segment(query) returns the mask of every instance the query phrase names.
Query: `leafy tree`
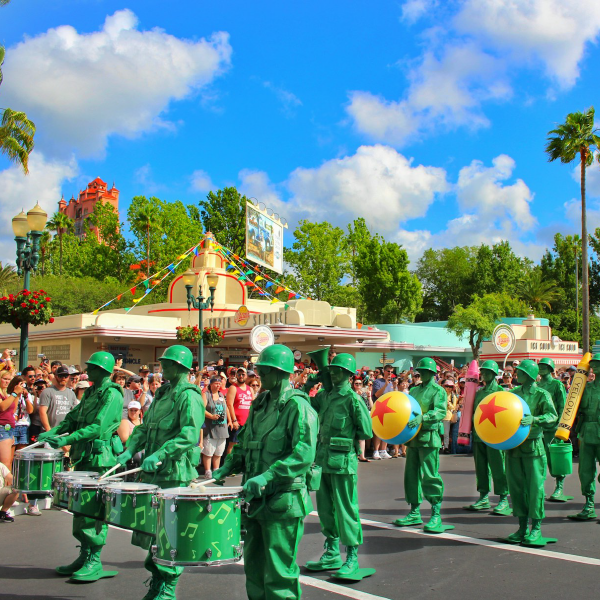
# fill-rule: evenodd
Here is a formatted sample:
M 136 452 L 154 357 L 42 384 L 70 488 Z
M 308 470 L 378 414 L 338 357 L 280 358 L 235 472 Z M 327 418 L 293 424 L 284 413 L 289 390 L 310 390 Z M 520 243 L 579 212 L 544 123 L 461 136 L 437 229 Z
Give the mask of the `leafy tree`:
M 512 249 L 508 240 L 489 246 L 483 244 L 477 249 L 473 266 L 473 271 L 471 289 L 480 294 L 497 293 L 513 288 L 524 278 L 531 267 L 532 261 L 517 256 Z
M 591 107 L 585 112 L 576 112 L 568 114 L 565 122 L 549 132 L 548 142 L 545 149 L 551 162 L 558 159 L 563 163 L 570 163 L 579 158 L 580 163 L 581 212 L 582 230 L 581 236 L 582 246 L 582 327 L 583 349 L 584 353 L 589 351 L 589 340 L 590 336 L 589 323 L 589 286 L 588 263 L 588 241 L 586 203 L 586 184 L 585 169 L 592 164 L 595 156 L 600 159 L 598 151 L 600 147 L 600 137 L 596 135 L 594 127 L 595 108 Z
M 42 234 L 39 241 L 40 246 L 41 264 L 41 275 L 43 276 L 45 273 L 45 263 L 47 255 L 49 250 L 49 246 L 52 239 L 51 232 L 47 229 L 45 229 Z
M 150 230 L 152 225 L 157 226 L 155 215 L 154 211 L 150 205 L 142 205 L 134 216 L 134 220 L 132 223 L 132 227 L 138 229 L 146 229 L 147 237 L 147 258 L 146 262 L 147 270 L 147 277 L 150 278 Z
M 8 290 L 20 286 L 20 279 L 15 268 L 11 265 L 3 265 L 0 261 L 0 292 L 4 297 L 9 293 Z
M 46 224 L 47 230 L 56 231 L 59 238 L 60 253 L 59 266 L 59 274 L 62 275 L 63 243 L 63 235 L 66 233 L 71 233 L 74 228 L 74 221 L 64 213 L 57 211 Z
M 541 269 L 538 268 L 533 270 L 530 274 L 517 284 L 516 289 L 519 298 L 536 313 L 539 313 L 546 309 L 552 310 L 552 303 L 560 297 L 559 289 L 555 282 L 549 279 L 545 279 Z

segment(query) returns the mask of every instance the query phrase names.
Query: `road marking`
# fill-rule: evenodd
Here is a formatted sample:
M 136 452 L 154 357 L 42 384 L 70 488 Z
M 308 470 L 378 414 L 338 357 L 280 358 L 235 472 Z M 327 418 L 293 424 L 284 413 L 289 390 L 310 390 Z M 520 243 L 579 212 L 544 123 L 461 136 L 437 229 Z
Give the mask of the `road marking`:
M 445 539 L 473 545 L 477 545 L 499 550 L 520 553 L 561 560 L 582 564 L 596 566 L 600 566 L 600 559 L 570 554 L 537 548 L 529 548 L 524 546 L 514 545 L 483 539 L 470 537 L 452 533 L 432 534 L 419 529 L 408 527 L 399 527 L 392 524 L 366 519 L 360 519 L 361 524 L 381 529 L 384 529 L 428 537 Z M 312 516 L 318 516 L 317 512 L 315 510 L 309 514 Z
M 324 590 L 336 594 L 357 600 L 389 600 L 389 599 L 358 590 L 335 584 L 319 579 L 302 575 L 300 577 L 300 583 L 306 585 Z

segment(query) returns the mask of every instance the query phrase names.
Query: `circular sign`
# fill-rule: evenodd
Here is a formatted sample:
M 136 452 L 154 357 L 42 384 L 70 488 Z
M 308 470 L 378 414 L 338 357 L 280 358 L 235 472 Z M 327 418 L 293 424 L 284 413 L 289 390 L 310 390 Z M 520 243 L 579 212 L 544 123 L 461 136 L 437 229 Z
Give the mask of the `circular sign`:
M 267 347 L 274 344 L 275 341 L 273 332 L 269 326 L 265 325 L 258 325 L 253 328 L 250 334 L 250 345 L 255 352 L 259 353 Z
M 238 309 L 234 316 L 234 322 L 241 326 L 245 326 L 249 319 L 250 314 L 248 309 L 245 305 L 241 305 Z
M 302 358 L 302 354 L 301 351 L 297 350 L 295 350 L 293 354 L 295 360 L 298 361 Z
M 515 334 L 510 326 L 505 324 L 502 324 L 496 327 L 492 335 L 492 343 L 497 351 L 502 354 L 507 354 L 511 353 L 515 346 L 516 342 Z

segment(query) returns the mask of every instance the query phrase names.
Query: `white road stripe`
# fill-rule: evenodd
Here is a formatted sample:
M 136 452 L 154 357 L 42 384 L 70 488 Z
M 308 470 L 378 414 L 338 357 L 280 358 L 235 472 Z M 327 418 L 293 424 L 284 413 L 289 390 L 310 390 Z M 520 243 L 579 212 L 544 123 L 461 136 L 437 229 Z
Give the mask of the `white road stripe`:
M 389 599 L 351 588 L 331 583 L 330 582 L 302 575 L 300 577 L 300 583 L 306 585 L 324 590 L 336 594 L 357 600 L 389 600 Z

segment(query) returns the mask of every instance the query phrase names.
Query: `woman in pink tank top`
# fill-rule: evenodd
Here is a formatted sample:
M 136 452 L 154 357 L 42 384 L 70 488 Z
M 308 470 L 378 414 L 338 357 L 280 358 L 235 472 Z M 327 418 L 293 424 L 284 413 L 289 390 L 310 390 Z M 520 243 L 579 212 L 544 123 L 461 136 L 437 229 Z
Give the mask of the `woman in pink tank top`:
M 237 440 L 238 435 L 246 422 L 253 398 L 252 388 L 245 383 L 246 377 L 246 369 L 240 367 L 236 373 L 236 383 L 229 387 L 227 393 L 227 402 L 233 421 L 232 429 L 228 445 L 227 453 L 230 453 Z

